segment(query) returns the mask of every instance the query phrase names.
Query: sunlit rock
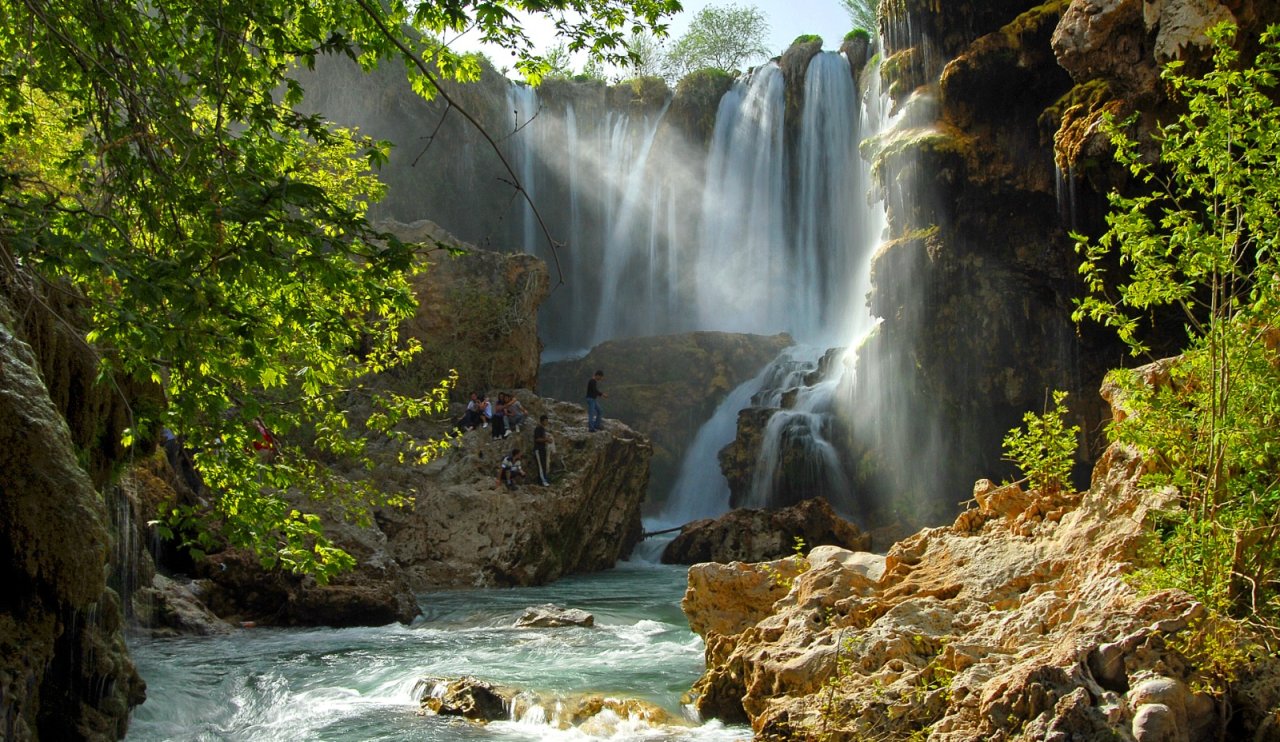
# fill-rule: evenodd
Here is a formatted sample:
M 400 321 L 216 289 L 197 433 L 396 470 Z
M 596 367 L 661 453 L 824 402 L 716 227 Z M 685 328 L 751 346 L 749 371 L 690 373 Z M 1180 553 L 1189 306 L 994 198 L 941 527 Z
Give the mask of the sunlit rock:
M 516 628 L 553 628 L 570 626 L 593 627 L 595 620 L 593 615 L 580 609 L 566 609 L 550 603 L 526 608 L 521 616 L 515 622 Z

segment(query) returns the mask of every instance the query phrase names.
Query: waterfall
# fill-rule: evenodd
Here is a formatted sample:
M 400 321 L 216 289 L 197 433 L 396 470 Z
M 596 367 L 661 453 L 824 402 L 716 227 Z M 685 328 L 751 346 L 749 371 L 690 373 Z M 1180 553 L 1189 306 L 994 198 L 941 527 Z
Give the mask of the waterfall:
M 777 360 L 767 366 L 754 378 L 738 386 L 722 401 L 713 414 L 699 429 L 682 462 L 680 472 L 661 514 L 645 526 L 650 530 L 659 530 L 684 524 L 694 520 L 719 516 L 730 509 L 730 489 L 718 466 L 718 452 L 736 438 L 738 414 L 777 372 Z
M 853 268 L 869 243 L 863 228 L 873 221 L 864 205 L 868 182 L 857 149 L 861 128 L 857 93 L 847 60 L 839 53 L 825 52 L 812 58 L 805 79 L 804 105 L 798 147 L 795 245 L 790 295 L 795 298 L 796 336 L 808 339 L 826 338 L 841 343 L 849 330 L 850 307 L 862 304 L 868 286 L 854 279 Z
M 782 270 L 787 239 L 783 210 L 786 181 L 783 121 L 785 102 L 782 70 L 772 62 L 756 70 L 749 80 L 739 82 L 721 101 L 715 125 L 702 202 L 703 221 L 697 254 L 692 260 L 697 292 L 698 326 L 743 333 L 788 330 L 783 320 L 788 316 Z
M 539 103 L 536 91 L 531 86 L 512 84 L 508 91 L 508 105 L 513 114 L 512 137 L 516 151 L 516 163 L 522 185 L 528 197 L 520 199 L 521 247 L 526 252 L 535 252 L 540 237 L 533 205 L 537 203 L 537 145 L 533 140 L 538 129 L 531 124 L 539 114 Z
M 635 322 L 651 318 L 655 305 L 651 299 L 654 281 L 652 266 L 657 262 L 652 245 L 657 236 L 654 223 L 657 199 L 661 186 L 650 166 L 649 158 L 661 119 L 668 108 L 665 104 L 658 116 L 643 121 L 639 141 L 624 135 L 630 128 L 627 118 L 620 120 L 619 133 L 612 140 L 617 148 L 617 161 L 629 163 L 619 196 L 608 213 L 606 237 L 603 246 L 600 301 L 596 313 L 596 327 L 592 337 L 593 345 L 611 338 L 652 330 L 652 322 Z M 634 145 L 635 151 L 626 151 Z

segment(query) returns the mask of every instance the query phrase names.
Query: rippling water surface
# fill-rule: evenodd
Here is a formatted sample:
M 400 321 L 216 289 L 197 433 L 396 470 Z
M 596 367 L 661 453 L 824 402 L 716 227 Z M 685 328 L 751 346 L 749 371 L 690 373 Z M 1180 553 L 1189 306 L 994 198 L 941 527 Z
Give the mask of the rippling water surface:
M 588 693 L 645 700 L 666 709 L 677 721 L 685 717 L 680 700 L 703 670 L 703 643 L 689 629 L 678 605 L 685 586 L 685 568 L 625 563 L 606 573 L 565 579 L 546 587 L 497 590 L 449 591 L 418 596 L 425 616 L 411 626 L 343 629 L 245 629 L 223 637 L 133 641 L 133 656 L 148 685 L 148 701 L 135 710 L 127 739 L 138 742 L 154 740 L 680 740 L 717 742 L 749 739 L 750 729 L 688 722 L 651 726 L 637 720 L 617 719 L 583 728 L 559 729 L 537 720 L 538 714 L 482 726 L 446 717 L 418 716 L 414 688 L 423 676 L 455 677 L 466 675 L 550 697 Z M 593 613 L 595 628 L 517 629 L 512 626 L 525 607 L 548 602 Z

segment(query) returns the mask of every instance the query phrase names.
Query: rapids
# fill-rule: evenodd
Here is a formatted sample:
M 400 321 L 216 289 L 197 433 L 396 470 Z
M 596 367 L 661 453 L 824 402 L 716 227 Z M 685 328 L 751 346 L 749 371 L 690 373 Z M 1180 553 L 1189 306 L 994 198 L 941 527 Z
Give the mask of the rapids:
M 535 714 L 482 726 L 454 718 L 418 715 L 414 688 L 425 675 L 452 678 L 466 675 L 546 696 L 592 693 L 659 704 L 677 720 L 686 717 L 680 701 L 703 670 L 703 641 L 691 632 L 678 605 L 685 586 L 685 569 L 630 561 L 609 572 L 567 578 L 545 587 L 437 592 L 419 596 L 424 615 L 411 626 L 337 629 L 253 628 L 223 636 L 170 639 L 132 638 L 131 652 L 148 686 L 148 701 L 134 711 L 127 739 L 133 742 L 157 740 L 428 740 L 677 740 L 717 742 L 750 739 L 750 729 L 688 722 L 656 727 L 624 719 L 589 733 L 579 729 L 560 730 L 538 720 Z M 549 602 L 586 610 L 596 616 L 595 628 L 517 629 L 512 626 L 525 607 Z

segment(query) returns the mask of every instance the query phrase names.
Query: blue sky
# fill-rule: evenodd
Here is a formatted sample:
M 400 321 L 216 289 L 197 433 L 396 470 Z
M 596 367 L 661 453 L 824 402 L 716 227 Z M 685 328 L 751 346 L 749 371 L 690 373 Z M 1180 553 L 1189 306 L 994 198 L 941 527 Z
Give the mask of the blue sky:
M 823 38 L 825 49 L 836 49 L 851 25 L 848 15 L 838 0 L 731 0 L 681 0 L 684 10 L 670 19 L 668 43 L 681 36 L 698 10 L 707 5 L 725 5 L 755 6 L 765 15 L 770 27 L 766 44 L 774 55 L 780 54 L 794 38 L 803 34 L 818 34 Z M 550 23 L 535 18 L 526 23 L 526 28 L 542 51 L 556 44 Z M 455 43 L 462 49 L 478 48 L 465 38 Z M 501 67 L 505 62 L 500 51 L 489 55 Z M 753 64 L 764 60 L 753 60 Z

